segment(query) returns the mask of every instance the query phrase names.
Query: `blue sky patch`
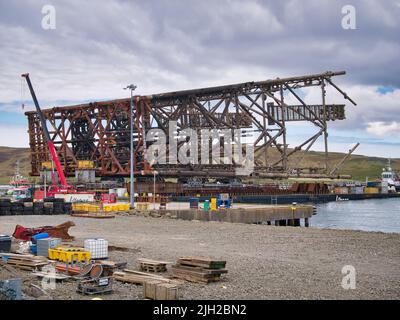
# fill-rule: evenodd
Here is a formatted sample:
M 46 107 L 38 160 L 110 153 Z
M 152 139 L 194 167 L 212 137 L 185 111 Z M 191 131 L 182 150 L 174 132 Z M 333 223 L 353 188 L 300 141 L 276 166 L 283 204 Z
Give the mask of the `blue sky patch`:
M 385 94 L 390 93 L 394 91 L 394 88 L 390 86 L 381 86 L 383 87 L 378 87 L 377 90 L 378 93 Z

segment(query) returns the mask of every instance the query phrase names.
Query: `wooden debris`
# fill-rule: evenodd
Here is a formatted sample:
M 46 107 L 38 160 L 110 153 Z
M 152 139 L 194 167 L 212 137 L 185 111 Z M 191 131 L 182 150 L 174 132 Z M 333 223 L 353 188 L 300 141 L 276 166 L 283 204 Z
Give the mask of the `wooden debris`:
M 49 261 L 44 257 L 29 255 L 24 255 L 8 253 L 0 253 L 0 257 L 1 256 L 4 263 L 8 264 L 20 269 L 25 270 L 32 271 L 42 267 L 49 264 Z
M 177 264 L 172 266 L 171 270 L 174 277 L 192 282 L 203 283 L 207 283 L 219 281 L 222 274 L 229 272 L 225 269 L 226 261 L 214 260 L 209 258 L 193 257 L 185 257 L 178 259 Z
M 157 280 L 151 280 L 153 281 L 148 281 L 144 283 L 143 290 L 143 295 L 145 299 L 160 300 L 178 300 L 179 298 L 179 289 L 177 285 L 168 283 L 163 283 Z
M 122 268 L 126 267 L 127 263 L 128 262 L 116 262 L 109 260 L 97 260 L 96 262 L 104 266 L 109 267 L 115 269 Z
M 227 261 L 213 260 L 211 258 L 197 257 L 182 257 L 178 259 L 177 263 L 181 265 L 195 266 L 200 267 L 214 269 L 220 269 L 225 268 L 226 262 Z
M 159 282 L 177 284 L 181 284 L 181 282 L 161 276 L 156 275 L 127 269 L 124 269 L 124 272 L 121 272 L 117 271 L 113 273 L 113 277 L 117 280 L 122 282 L 126 282 L 140 285 L 144 285 L 145 282 L 154 280 L 158 280 Z
M 167 270 L 166 264 L 170 263 L 169 262 L 159 261 L 143 258 L 139 258 L 138 261 L 140 265 L 140 269 L 143 271 L 150 272 L 166 272 Z

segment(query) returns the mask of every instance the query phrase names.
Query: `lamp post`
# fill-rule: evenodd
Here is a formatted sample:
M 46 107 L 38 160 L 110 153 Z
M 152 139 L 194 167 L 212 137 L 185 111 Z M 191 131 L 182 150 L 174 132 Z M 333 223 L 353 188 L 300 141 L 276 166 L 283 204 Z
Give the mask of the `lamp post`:
M 134 156 L 133 151 L 134 151 L 133 130 L 134 115 L 133 108 L 133 91 L 138 87 L 135 85 L 131 84 L 124 88 L 125 89 L 130 89 L 131 96 L 130 99 L 130 182 L 131 180 L 130 187 L 130 200 L 131 208 L 134 209 Z
M 157 174 L 159 173 L 155 170 L 153 170 L 153 192 L 154 190 L 153 199 L 153 207 L 154 211 L 156 206 L 155 205 L 156 189 L 156 174 Z

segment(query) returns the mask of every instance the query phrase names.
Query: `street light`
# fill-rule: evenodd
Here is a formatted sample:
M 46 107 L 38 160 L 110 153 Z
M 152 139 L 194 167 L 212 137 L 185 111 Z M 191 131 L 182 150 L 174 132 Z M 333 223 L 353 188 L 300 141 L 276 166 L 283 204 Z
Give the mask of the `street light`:
M 153 199 L 153 208 L 155 211 L 155 205 L 156 189 L 156 175 L 159 173 L 155 170 L 153 170 L 153 192 L 154 190 Z
M 131 180 L 130 187 L 130 200 L 131 208 L 134 209 L 134 157 L 133 152 L 134 148 L 133 133 L 133 124 L 134 120 L 133 105 L 133 91 L 138 87 L 135 85 L 131 84 L 124 88 L 124 90 L 129 89 L 131 94 L 130 103 L 130 182 Z

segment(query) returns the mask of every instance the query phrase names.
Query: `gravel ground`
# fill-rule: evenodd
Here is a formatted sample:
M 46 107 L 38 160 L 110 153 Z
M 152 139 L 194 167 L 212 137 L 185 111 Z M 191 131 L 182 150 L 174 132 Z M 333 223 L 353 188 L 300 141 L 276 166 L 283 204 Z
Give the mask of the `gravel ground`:
M 82 244 L 85 238 L 102 237 L 108 240 L 110 245 L 129 248 L 128 252 L 110 251 L 110 258 L 115 261 L 127 261 L 129 269 L 137 269 L 136 259 L 142 257 L 175 262 L 178 257 L 187 255 L 208 256 L 227 261 L 228 274 L 224 275 L 222 281 L 206 285 L 185 283 L 181 289 L 182 299 L 400 299 L 400 234 L 381 233 L 305 228 L 281 227 L 213 222 L 185 221 L 163 218 L 156 218 L 137 216 L 119 216 L 114 219 L 102 220 L 61 216 L 8 216 L 0 218 L 0 234 L 12 234 L 16 224 L 31 227 L 60 224 L 68 220 L 74 221 L 76 226 L 70 229 L 70 234 L 76 237 L 76 243 Z M 105 299 L 142 299 L 142 287 L 114 282 L 114 293 L 103 297 Z M 57 286 L 57 290 L 51 292 L 52 299 L 91 299 L 75 292 L 76 284 L 67 282 Z M 343 275 L 341 271 L 344 265 L 353 265 L 356 270 L 356 290 L 344 290 L 341 285 Z M 0 275 L 6 271 L 0 269 Z

